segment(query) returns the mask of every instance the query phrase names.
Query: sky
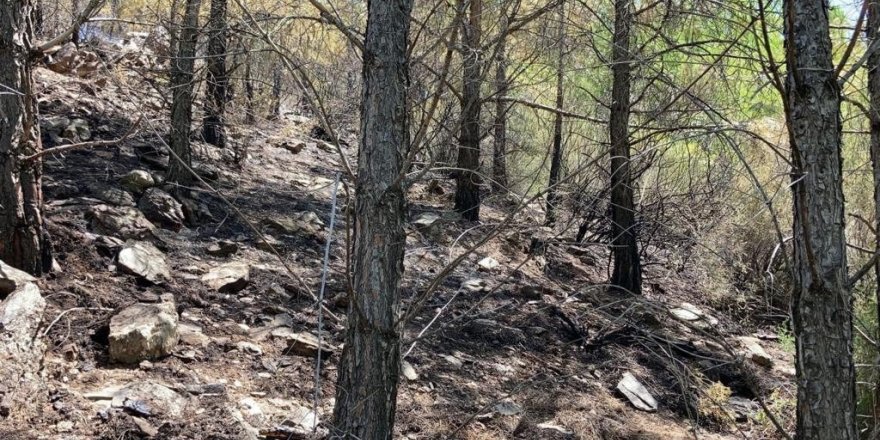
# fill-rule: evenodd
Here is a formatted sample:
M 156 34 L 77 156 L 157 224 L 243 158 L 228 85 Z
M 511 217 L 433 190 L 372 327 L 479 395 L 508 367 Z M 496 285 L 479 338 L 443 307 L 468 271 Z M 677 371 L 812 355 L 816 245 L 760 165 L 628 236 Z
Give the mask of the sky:
M 858 17 L 861 10 L 863 0 L 830 0 L 829 5 L 834 6 L 841 7 L 849 19 L 854 22 Z

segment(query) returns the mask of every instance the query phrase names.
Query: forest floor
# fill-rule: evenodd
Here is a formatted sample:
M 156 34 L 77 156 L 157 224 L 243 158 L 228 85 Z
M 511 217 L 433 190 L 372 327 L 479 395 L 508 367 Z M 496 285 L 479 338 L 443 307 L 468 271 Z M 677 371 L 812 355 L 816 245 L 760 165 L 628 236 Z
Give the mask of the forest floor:
M 233 141 L 247 145 L 248 156 L 242 167 L 235 166 L 231 153 L 195 142 L 196 161 L 217 192 L 198 184 L 189 189 L 176 188 L 197 212 L 180 232 L 156 227 L 138 238 L 161 249 L 172 277 L 156 284 L 123 272 L 115 258 L 122 241 L 135 238 L 127 227 L 112 231 L 95 223 L 96 211 L 131 209 L 138 196 L 119 196 L 120 178 L 137 168 L 161 176 L 169 159 L 161 147 L 166 128 L 161 97 L 152 92 L 148 76 L 101 71 L 86 79 L 38 68 L 41 115 L 47 121 L 85 120 L 94 139 L 118 139 L 144 112 L 146 117 L 137 134 L 110 148 L 72 151 L 45 161 L 46 217 L 59 270 L 37 282 L 48 303 L 42 332 L 48 347 L 41 366 L 44 391 L 0 421 L 0 439 L 215 439 L 292 438 L 318 410 L 319 434 L 331 432 L 334 385 L 344 323 L 324 313 L 321 344 L 332 349 L 315 376 L 315 357 L 292 351 L 281 329 L 318 334 L 318 314 L 310 294 L 319 292 L 335 174 L 341 168 L 338 154 L 320 140 L 309 137 L 316 120 L 290 112 L 278 120 L 232 129 Z M 792 400 L 793 363 L 772 329 L 754 328 L 712 309 L 687 273 L 664 268 L 662 262 L 648 266 L 644 299 L 607 293 L 608 257 L 605 247 L 586 247 L 552 238 L 537 207 L 526 207 L 502 231 L 445 277 L 404 335 L 405 373 L 400 382 L 396 437 L 411 439 L 688 439 L 779 438 L 759 407 L 761 398 L 775 409 L 783 424 L 791 423 L 784 402 Z M 500 223 L 514 206 L 509 196 L 489 196 L 480 225 L 458 220 L 451 211 L 452 182 L 431 176 L 412 187 L 403 290 L 404 310 L 452 260 Z M 156 302 L 166 292 L 174 295 L 182 337 L 170 356 L 130 366 L 113 363 L 107 351 L 110 319 L 131 304 Z M 325 295 L 333 316 L 345 317 L 346 193 L 342 189 Z M 214 268 L 233 262 L 246 264 L 250 275 L 240 290 L 219 292 L 201 279 Z M 656 408 L 638 409 L 617 387 L 627 372 L 656 400 Z M 237 251 L 225 257 L 207 250 L 224 239 L 234 243 Z M 250 225 L 271 236 L 278 256 L 260 238 Z M 356 163 L 355 147 L 343 147 L 349 163 Z M 44 125 L 44 140 L 51 146 L 51 128 Z M 118 401 L 122 389 L 129 398 Z

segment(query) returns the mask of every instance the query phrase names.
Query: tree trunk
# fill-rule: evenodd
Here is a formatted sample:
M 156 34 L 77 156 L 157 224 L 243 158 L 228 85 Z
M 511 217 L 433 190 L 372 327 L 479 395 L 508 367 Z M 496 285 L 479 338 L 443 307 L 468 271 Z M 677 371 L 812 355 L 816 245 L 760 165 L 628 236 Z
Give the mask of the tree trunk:
M 72 23 L 75 24 L 78 22 L 78 18 L 80 13 L 80 4 L 79 0 L 71 0 L 71 10 Z M 71 35 L 71 42 L 78 46 L 80 42 L 81 33 L 80 30 L 80 26 L 76 25 L 74 30 Z
M 546 216 L 545 220 L 547 224 L 553 224 L 556 220 L 556 215 L 555 210 L 558 199 L 558 184 L 560 180 L 561 174 L 563 151 L 562 139 L 563 117 L 561 113 L 557 112 L 555 116 L 553 141 L 550 172 L 548 186 L 548 192 L 546 198 Z M 559 18 L 557 39 L 558 49 L 558 53 L 556 79 L 556 108 L 561 110 L 564 106 L 564 88 L 563 84 L 564 76 L 563 72 L 564 66 L 565 40 L 565 26 L 564 1 L 559 4 Z
M 796 435 L 797 440 L 857 440 L 855 409 L 855 381 L 852 345 L 852 296 L 847 286 L 847 270 L 841 148 L 840 91 L 832 59 L 832 44 L 830 40 L 827 3 L 823 0 L 786 0 L 784 6 L 787 64 L 786 103 L 793 167 L 792 173 L 794 208 L 793 240 L 794 254 L 793 322 L 796 338 L 796 357 L 798 393 Z
M 21 163 L 20 157 L 35 154 L 41 150 L 37 103 L 30 58 L 31 46 L 34 41 L 33 17 L 34 9 L 32 0 L 16 0 L 7 2 L 0 10 L 0 84 L 14 92 L 0 93 L 0 153 L 0 259 L 13 266 L 38 276 L 51 268 L 50 248 L 42 217 L 41 161 L 30 164 Z
M 172 92 L 171 127 L 170 146 L 177 158 L 171 157 L 167 180 L 174 183 L 186 184 L 191 181 L 192 177 L 188 169 L 192 163 L 191 159 L 190 132 L 192 121 L 194 66 L 198 36 L 198 22 L 201 0 L 186 0 L 184 17 L 180 28 L 176 46 L 176 53 L 171 62 L 171 80 L 170 85 Z
M 280 66 L 276 66 L 273 70 L 272 102 L 272 107 L 270 117 L 271 120 L 277 120 L 280 116 L 281 99 L 282 85 L 282 70 Z
M 633 183 L 631 173 L 629 130 L 632 59 L 630 52 L 633 5 L 632 0 L 615 0 L 615 22 L 612 55 L 612 70 L 613 74 L 612 99 L 610 118 L 611 166 L 611 193 L 612 249 L 614 264 L 611 285 L 616 289 L 637 294 L 641 294 L 641 269 L 635 221 L 635 208 Z
M 225 108 L 228 98 L 228 74 L 226 66 L 227 43 L 228 33 L 226 20 L 227 10 L 227 0 L 212 0 L 208 29 L 209 34 L 207 46 L 206 61 L 207 72 L 203 124 L 203 137 L 206 142 L 221 148 L 226 148 Z
M 507 190 L 509 185 L 507 173 L 506 161 L 507 139 L 507 114 L 509 106 L 502 100 L 507 96 L 509 89 L 507 74 L 508 62 L 506 48 L 508 21 L 504 13 L 501 18 L 502 22 L 501 28 L 502 36 L 499 42 L 495 79 L 496 97 L 496 107 L 494 129 L 493 160 L 493 187 L 497 190 Z
M 482 0 L 470 0 L 469 19 L 464 32 L 463 62 L 464 70 L 461 119 L 462 123 L 457 159 L 455 208 L 466 220 L 479 221 L 481 199 L 480 188 L 482 180 L 479 174 L 480 162 L 480 124 L 481 102 L 480 94 L 481 78 L 481 32 Z
M 256 121 L 254 88 L 250 63 L 250 56 L 246 57 L 244 84 L 245 92 L 245 122 L 248 124 L 254 124 Z
M 872 163 L 875 218 L 875 231 L 880 231 L 880 52 L 875 51 L 869 56 L 867 64 L 868 88 L 870 103 L 870 155 Z M 867 25 L 869 44 L 874 44 L 880 36 L 880 0 L 868 0 L 868 21 Z M 874 415 L 875 419 L 874 438 L 880 437 L 880 424 L 877 423 L 877 419 L 880 415 L 880 379 L 876 379 L 874 394 Z M 880 258 L 874 265 L 875 281 L 875 295 L 877 318 L 878 325 L 880 325 Z M 875 238 L 875 247 L 880 250 L 880 233 Z M 877 334 L 880 338 L 880 326 L 878 326 Z
M 409 81 L 407 52 L 410 14 L 413 0 L 371 0 L 368 5 L 368 16 L 363 69 L 363 88 L 361 110 L 361 139 L 356 187 L 356 224 L 354 242 L 354 298 L 348 312 L 348 323 L 344 348 L 340 361 L 334 417 L 334 438 L 376 440 L 392 438 L 400 367 L 400 330 L 397 322 L 400 303 L 399 284 L 403 274 L 403 260 L 406 238 L 404 229 L 405 207 L 405 192 L 399 180 L 409 145 L 408 108 L 406 97 Z

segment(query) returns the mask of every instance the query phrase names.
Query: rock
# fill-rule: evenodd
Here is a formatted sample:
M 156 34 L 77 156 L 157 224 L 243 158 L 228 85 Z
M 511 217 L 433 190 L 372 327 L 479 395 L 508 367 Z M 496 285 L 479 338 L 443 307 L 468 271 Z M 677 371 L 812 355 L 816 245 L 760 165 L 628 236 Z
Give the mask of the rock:
M 59 433 L 68 433 L 72 431 L 74 427 L 74 423 L 72 421 L 66 420 L 65 421 L 61 421 L 56 424 L 56 431 Z
M 133 421 L 140 431 L 148 438 L 153 438 L 159 434 L 159 430 L 148 421 L 139 417 L 132 417 Z
M 82 192 L 76 182 L 70 181 L 52 181 L 44 178 L 43 187 L 43 191 L 46 199 L 59 199 L 57 200 L 73 198 L 77 196 Z
M 500 263 L 495 259 L 491 257 L 485 257 L 478 262 L 478 266 L 480 270 L 487 271 L 491 271 L 499 267 Z
M 669 312 L 677 319 L 684 322 L 694 323 L 700 327 L 714 326 L 718 324 L 718 320 L 715 318 L 705 313 L 696 306 L 690 303 L 684 302 L 678 307 L 670 309 Z
M 49 56 L 46 65 L 49 69 L 57 73 L 64 74 L 70 73 L 76 65 L 78 52 L 76 45 L 72 42 L 68 42 L 54 53 Z
M 83 142 L 89 140 L 92 136 L 88 122 L 83 119 L 74 119 L 64 130 L 61 135 L 68 140 L 76 142 Z
M 244 353 L 252 354 L 257 356 L 262 355 L 262 349 L 258 346 L 250 342 L 243 341 L 236 343 L 236 349 Z
M 534 426 L 538 429 L 554 431 L 565 436 L 573 436 L 574 432 L 548 421 L 548 422 L 539 423 Z
M 162 303 L 156 304 L 136 304 L 124 309 L 112 318 L 110 323 L 109 346 L 110 357 L 112 361 L 128 364 L 137 364 L 144 360 L 156 359 L 171 354 L 179 341 L 178 324 L 178 317 L 173 299 L 170 294 L 164 294 Z
M 225 258 L 230 256 L 238 252 L 239 248 L 237 244 L 231 241 L 226 240 L 222 240 L 210 245 L 206 248 L 206 252 L 208 255 Z
M 274 416 L 283 416 L 285 420 L 271 429 L 266 429 L 261 431 L 261 437 L 267 439 L 287 439 L 285 440 L 313 438 L 313 432 L 319 427 L 320 421 L 317 415 L 310 409 L 298 403 L 281 399 L 268 399 L 268 404 L 264 406 L 264 411 Z M 318 429 L 318 436 L 315 438 L 323 438 L 327 433 L 322 429 Z
M 191 385 L 186 387 L 186 391 L 191 394 L 196 395 L 203 395 L 216 396 L 225 395 L 227 391 L 225 385 L 221 383 L 215 383 L 211 384 Z
M 209 345 L 211 341 L 211 338 L 204 334 L 201 327 L 191 324 L 181 323 L 178 327 L 179 341 L 186 345 L 192 346 L 205 347 Z
M 87 214 L 91 221 L 91 227 L 100 234 L 111 236 L 117 236 L 123 239 L 143 239 L 149 237 L 155 229 L 155 226 L 148 220 L 143 215 L 139 210 L 129 207 L 112 207 L 105 205 L 99 205 L 92 208 Z
M 121 270 L 127 273 L 138 276 L 152 283 L 157 284 L 171 280 L 171 274 L 164 255 L 160 250 L 148 242 L 130 241 L 121 250 L 118 257 L 118 263 Z
M 463 364 L 462 360 L 455 356 L 451 355 L 441 355 L 441 357 L 451 365 L 456 368 L 462 368 Z
M 752 337 L 740 337 L 739 340 L 741 344 L 745 347 L 745 351 L 744 356 L 756 364 L 766 368 L 772 368 L 774 363 L 773 359 L 763 348 L 760 343 L 759 339 Z
M 133 170 L 123 176 L 120 180 L 121 185 L 136 194 L 140 194 L 144 192 L 148 189 L 155 186 L 156 182 L 152 175 L 148 172 L 143 170 Z
M 266 252 L 273 252 L 273 247 L 275 251 L 276 250 L 280 250 L 283 245 L 283 243 L 273 237 L 274 236 L 264 234 L 263 237 L 259 238 L 255 243 L 255 247 Z
M 321 341 L 313 334 L 306 332 L 295 332 L 291 329 L 287 327 L 281 327 L 272 330 L 271 335 L 275 338 L 286 340 L 288 345 L 285 354 L 292 354 L 305 357 L 316 357 L 320 351 L 325 357 L 337 349 L 327 342 Z
M 414 367 L 408 362 L 404 360 L 401 365 L 401 373 L 406 379 L 410 381 L 414 381 L 418 380 L 419 376 Z
M 486 281 L 481 279 L 470 279 L 465 281 L 461 284 L 461 288 L 468 291 L 473 292 L 487 292 L 490 290 Z
M 203 202 L 201 197 L 197 192 L 193 191 L 180 190 L 176 193 L 182 206 L 182 211 L 189 225 L 197 225 L 202 222 L 216 220 L 207 203 Z
M 96 197 L 100 200 L 112 205 L 119 206 L 135 206 L 136 203 L 131 193 L 122 189 L 116 188 L 109 188 L 97 192 Z
M 207 181 L 213 182 L 219 180 L 221 175 L 220 170 L 216 167 L 212 165 L 204 163 L 198 163 L 193 165 L 193 169 L 199 177 Z
M 43 325 L 43 316 L 46 303 L 35 284 L 26 282 L 17 286 L 0 304 L 0 389 L 0 417 L 9 417 L 18 414 L 31 414 L 37 404 L 35 396 L 45 393 L 45 378 L 39 377 L 46 345 L 38 335 Z
M 111 406 L 115 408 L 127 408 L 142 414 L 147 413 L 153 415 L 164 415 L 172 417 L 180 417 L 183 413 L 187 403 L 186 399 L 168 386 L 150 381 L 130 383 L 113 394 Z
M 658 405 L 655 399 L 648 391 L 641 382 L 638 381 L 630 372 L 626 372 L 621 380 L 617 385 L 617 389 L 638 409 L 649 412 L 654 412 L 658 410 Z
M 138 203 L 139 208 L 150 221 L 172 231 L 180 231 L 184 224 L 185 218 L 181 204 L 169 194 L 158 188 L 148 188 Z
M 236 293 L 244 288 L 249 284 L 250 266 L 244 263 L 234 263 L 229 263 L 212 269 L 200 279 L 206 284 L 214 290 L 223 293 Z
M 36 283 L 36 278 L 25 272 L 8 265 L 1 260 L 0 261 L 0 299 L 4 298 L 14 291 L 22 287 L 27 283 Z
M 284 149 L 294 154 L 299 154 L 302 150 L 306 148 L 307 144 L 303 142 L 292 143 L 290 142 L 284 142 L 279 145 L 279 147 Z
M 309 211 L 297 213 L 290 217 L 284 218 L 271 218 L 264 220 L 263 224 L 266 229 L 273 233 L 282 234 L 290 234 L 305 233 L 314 235 L 320 233 L 323 229 L 324 224 L 316 214 Z
M 90 235 L 93 242 L 99 254 L 105 257 L 110 257 L 117 256 L 120 250 L 126 244 L 123 240 L 113 237 L 102 235 Z
M 441 217 L 439 214 L 427 212 L 429 213 L 422 213 L 415 217 L 411 223 L 416 229 L 418 231 L 429 238 L 434 239 L 438 238 L 442 231 L 442 226 Z
M 511 416 L 516 415 L 522 413 L 523 409 L 522 407 L 514 402 L 510 401 L 504 401 L 494 405 L 493 410 L 498 413 L 505 416 Z

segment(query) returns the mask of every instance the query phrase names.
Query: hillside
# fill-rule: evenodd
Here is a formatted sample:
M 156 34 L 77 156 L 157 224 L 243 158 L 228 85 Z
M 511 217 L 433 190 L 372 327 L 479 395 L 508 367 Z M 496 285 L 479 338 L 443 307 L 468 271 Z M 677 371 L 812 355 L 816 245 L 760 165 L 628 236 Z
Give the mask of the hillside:
M 351 182 L 343 175 L 333 220 L 334 181 L 343 166 L 335 148 L 320 138 L 316 117 L 296 108 L 283 108 L 281 119 L 232 127 L 233 148 L 223 150 L 194 141 L 195 167 L 202 180 L 188 189 L 161 183 L 168 164 L 166 107 L 148 58 L 133 52 L 74 54 L 78 67 L 50 69 L 41 64 L 36 70 L 44 148 L 71 141 L 123 140 L 51 156 L 44 161 L 45 218 L 52 241 L 57 270 L 36 282 L 45 300 L 33 346 L 38 367 L 24 394 L 0 383 L 0 439 L 195 439 L 310 438 L 330 435 L 337 359 L 344 337 Z M 667 267 L 662 257 L 647 255 L 644 297 L 607 293 L 608 248 L 575 243 L 569 233 L 543 227 L 541 205 L 497 191 L 484 202 L 482 223 L 467 222 L 452 212 L 453 183 L 445 175 L 428 173 L 410 189 L 402 308 L 407 312 L 439 275 L 439 285 L 407 327 L 402 341 L 405 357 L 397 411 L 397 439 L 689 439 L 780 438 L 760 406 L 766 403 L 789 430 L 792 422 L 794 358 L 773 328 L 762 328 L 714 308 L 691 271 Z M 167 340 L 169 355 L 127 366 L 118 359 L 139 355 L 137 342 L 114 340 L 126 327 L 150 326 L 154 337 Z M 324 247 L 332 231 L 323 310 L 315 307 L 322 285 Z M 348 131 L 342 151 L 348 163 L 357 163 L 357 135 Z M 443 269 L 464 251 L 479 246 L 446 274 Z M 326 353 L 316 374 L 316 353 Z M 101 61 L 88 68 L 92 55 Z M 241 162 L 234 152 L 247 152 Z

